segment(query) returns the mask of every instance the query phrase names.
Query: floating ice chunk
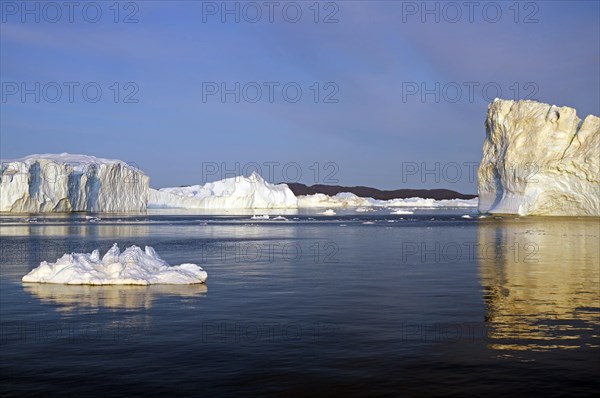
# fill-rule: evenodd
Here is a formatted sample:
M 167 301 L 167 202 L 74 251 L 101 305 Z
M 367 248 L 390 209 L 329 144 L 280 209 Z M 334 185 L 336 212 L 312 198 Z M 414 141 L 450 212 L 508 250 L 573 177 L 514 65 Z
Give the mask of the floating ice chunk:
M 121 253 L 116 242 L 100 260 L 100 250 L 95 250 L 91 253 L 77 253 L 65 254 L 54 263 L 42 261 L 40 265 L 22 278 L 22 282 L 27 282 L 87 285 L 139 285 L 162 284 L 188 284 L 203 283 L 207 278 L 207 274 L 199 265 L 187 263 L 175 266 L 171 266 L 159 257 L 152 247 L 146 246 L 144 251 L 137 246 L 131 246 Z
M 473 218 L 469 215 L 462 215 L 461 218 L 469 219 Z
M 256 220 L 267 220 L 271 217 L 268 215 L 255 215 L 251 217 L 251 219 Z
M 398 209 L 399 210 L 392 211 L 391 214 L 399 215 L 408 214 L 414 214 L 414 212 L 413 211 Z
M 271 220 L 278 221 L 289 221 L 288 219 L 282 216 L 278 216 L 274 218 Z
M 331 216 L 336 215 L 336 212 L 332 209 L 327 209 L 320 214 L 322 214 L 327 216 Z

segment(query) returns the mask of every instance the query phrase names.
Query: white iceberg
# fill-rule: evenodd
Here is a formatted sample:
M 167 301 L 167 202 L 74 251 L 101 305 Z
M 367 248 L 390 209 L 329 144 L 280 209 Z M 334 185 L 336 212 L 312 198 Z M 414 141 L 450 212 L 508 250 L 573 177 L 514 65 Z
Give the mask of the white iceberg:
M 331 196 L 320 193 L 298 197 L 298 208 L 319 208 L 324 207 L 328 208 L 345 207 L 357 207 L 356 211 L 363 212 L 368 208 L 379 207 L 400 207 L 423 208 L 440 208 L 463 207 L 477 207 L 478 203 L 478 198 L 468 199 L 456 199 L 442 200 L 428 199 L 416 197 L 412 198 L 381 200 L 365 197 L 360 197 L 352 193 L 345 192 Z
M 320 214 L 322 214 L 327 216 L 331 216 L 336 215 L 336 212 L 332 209 L 327 209 Z
M 343 192 L 332 196 L 320 193 L 298 197 L 298 207 L 303 208 L 316 208 L 323 207 L 327 208 L 332 207 L 372 207 L 376 201 L 371 198 L 364 198 L 348 192 Z
M 257 172 L 248 177 L 240 176 L 200 185 L 170 188 L 165 188 L 158 190 L 150 189 L 148 208 L 177 208 L 200 209 L 260 209 L 283 208 L 297 208 L 297 198 L 286 184 L 271 184 L 265 181 Z
M 9 212 L 67 212 L 71 211 L 112 212 L 145 211 L 149 188 L 149 178 L 140 170 L 122 161 L 97 158 L 92 156 L 63 154 L 53 154 L 33 155 L 20 159 L 2 163 L 0 187 L 0 211 Z
M 489 105 L 486 123 L 486 137 L 483 147 L 483 156 L 478 173 L 479 211 L 484 213 L 503 214 L 569 216 L 600 216 L 600 118 L 589 114 L 582 123 L 574 108 L 560 107 L 532 101 L 496 100 Z
M 77 253 L 65 254 L 54 263 L 42 261 L 39 266 L 23 277 L 21 281 L 26 282 L 84 285 L 140 285 L 163 284 L 194 284 L 206 282 L 207 274 L 199 265 L 187 263 L 175 266 L 171 266 L 159 257 L 152 247 L 146 246 L 144 251 L 136 246 L 131 246 L 121 254 L 116 242 L 101 259 L 99 250 L 95 250 L 91 253 Z
M 398 209 L 391 212 L 391 214 L 397 215 L 401 215 L 414 214 L 414 212 L 409 210 L 406 210 Z

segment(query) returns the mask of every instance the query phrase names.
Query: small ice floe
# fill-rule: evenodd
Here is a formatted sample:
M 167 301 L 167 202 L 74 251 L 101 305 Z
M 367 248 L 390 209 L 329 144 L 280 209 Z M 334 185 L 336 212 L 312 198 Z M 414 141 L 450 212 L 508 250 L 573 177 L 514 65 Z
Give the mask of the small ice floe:
M 288 219 L 282 216 L 278 216 L 274 218 L 271 220 L 278 221 L 289 221 Z
M 131 246 L 121 253 L 116 243 L 101 259 L 99 250 L 95 250 L 91 253 L 77 253 L 65 254 L 54 263 L 42 261 L 38 267 L 34 269 L 22 278 L 22 282 L 28 282 L 84 285 L 140 285 L 163 284 L 192 284 L 203 283 L 207 278 L 207 274 L 199 265 L 187 263 L 175 266 L 171 266 L 159 257 L 152 247 L 146 246 L 144 250 L 137 246 Z
M 354 210 L 357 212 L 369 212 L 376 211 L 373 208 L 367 207 L 359 207 Z
M 85 216 L 86 220 L 89 222 L 97 222 L 101 220 L 101 218 L 90 216 Z
M 414 214 L 414 212 L 413 211 L 398 209 L 399 210 L 392 211 L 391 214 L 400 215 Z
M 270 218 L 269 215 L 255 215 L 251 217 L 251 219 L 256 220 L 268 220 Z
M 346 227 L 348 225 L 344 224 L 341 224 L 338 226 L 342 227 Z
M 487 218 L 485 215 L 481 215 L 477 218 L 482 219 Z
M 25 221 L 30 223 L 34 223 L 38 222 L 38 219 L 34 217 L 35 218 L 29 218 L 25 219 Z
M 473 218 L 469 215 L 462 215 L 461 218 L 469 219 Z
M 366 221 L 361 224 L 366 225 L 372 225 L 376 223 L 372 221 L 371 221 Z
M 332 216 L 337 214 L 336 213 L 333 209 L 326 209 L 324 212 L 320 213 L 320 214 L 328 216 Z

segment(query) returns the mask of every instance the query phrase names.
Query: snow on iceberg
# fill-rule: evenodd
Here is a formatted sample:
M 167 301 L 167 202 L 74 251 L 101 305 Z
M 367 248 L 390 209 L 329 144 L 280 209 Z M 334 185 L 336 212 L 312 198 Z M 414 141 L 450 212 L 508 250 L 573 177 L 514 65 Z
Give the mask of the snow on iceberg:
M 248 177 L 240 176 L 200 185 L 170 188 L 165 188 L 158 190 L 150 189 L 148 208 L 178 208 L 201 209 L 248 209 L 297 208 L 297 198 L 286 184 L 271 184 L 265 181 L 257 172 Z
M 589 114 L 582 123 L 574 108 L 560 107 L 532 101 L 496 100 L 488 106 L 486 125 L 486 137 L 483 147 L 483 156 L 478 173 L 479 211 L 484 213 L 501 214 L 575 216 L 600 216 L 600 118 Z
M 144 251 L 136 246 L 131 246 L 121 254 L 116 242 L 100 260 L 99 250 L 95 250 L 91 253 L 77 253 L 65 254 L 54 263 L 42 261 L 40 265 L 22 278 L 23 282 L 87 285 L 140 285 L 163 284 L 190 284 L 203 283 L 207 278 L 207 274 L 199 265 L 187 263 L 175 266 L 171 266 L 159 257 L 152 247 L 146 246 Z
M 56 154 L 31 155 L 17 160 L 2 162 L 0 188 L 0 211 L 19 212 L 67 212 L 71 211 L 114 212 L 142 211 L 146 209 L 149 187 L 149 178 L 140 170 L 122 161 L 103 159 L 91 156 L 64 153 Z

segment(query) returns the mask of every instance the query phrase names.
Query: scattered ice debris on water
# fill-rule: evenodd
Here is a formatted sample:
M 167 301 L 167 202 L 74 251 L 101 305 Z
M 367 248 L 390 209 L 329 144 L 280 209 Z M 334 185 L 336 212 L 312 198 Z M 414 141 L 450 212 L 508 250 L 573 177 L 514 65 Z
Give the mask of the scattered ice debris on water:
M 101 259 L 99 250 L 95 250 L 91 253 L 77 253 L 65 254 L 54 263 L 42 261 L 38 267 L 34 269 L 22 278 L 22 282 L 28 282 L 85 285 L 139 285 L 162 284 L 190 284 L 203 283 L 207 278 L 207 274 L 199 265 L 187 263 L 175 266 L 171 266 L 159 257 L 152 247 L 146 246 L 144 250 L 137 246 L 130 246 L 121 254 L 116 242 Z
M 25 221 L 30 223 L 34 223 L 38 222 L 38 219 L 34 217 L 33 218 L 29 218 L 25 219 Z
M 336 213 L 333 209 L 326 209 L 324 212 L 320 213 L 320 214 L 328 216 L 332 216 L 337 214 Z
M 251 219 L 256 220 L 267 220 L 271 217 L 268 215 L 253 215 L 251 218 Z
M 366 225 L 372 225 L 376 223 L 372 221 L 371 221 L 366 221 L 361 224 Z
M 86 220 L 89 222 L 97 222 L 101 220 L 101 218 L 97 217 L 89 216 L 85 216 Z

